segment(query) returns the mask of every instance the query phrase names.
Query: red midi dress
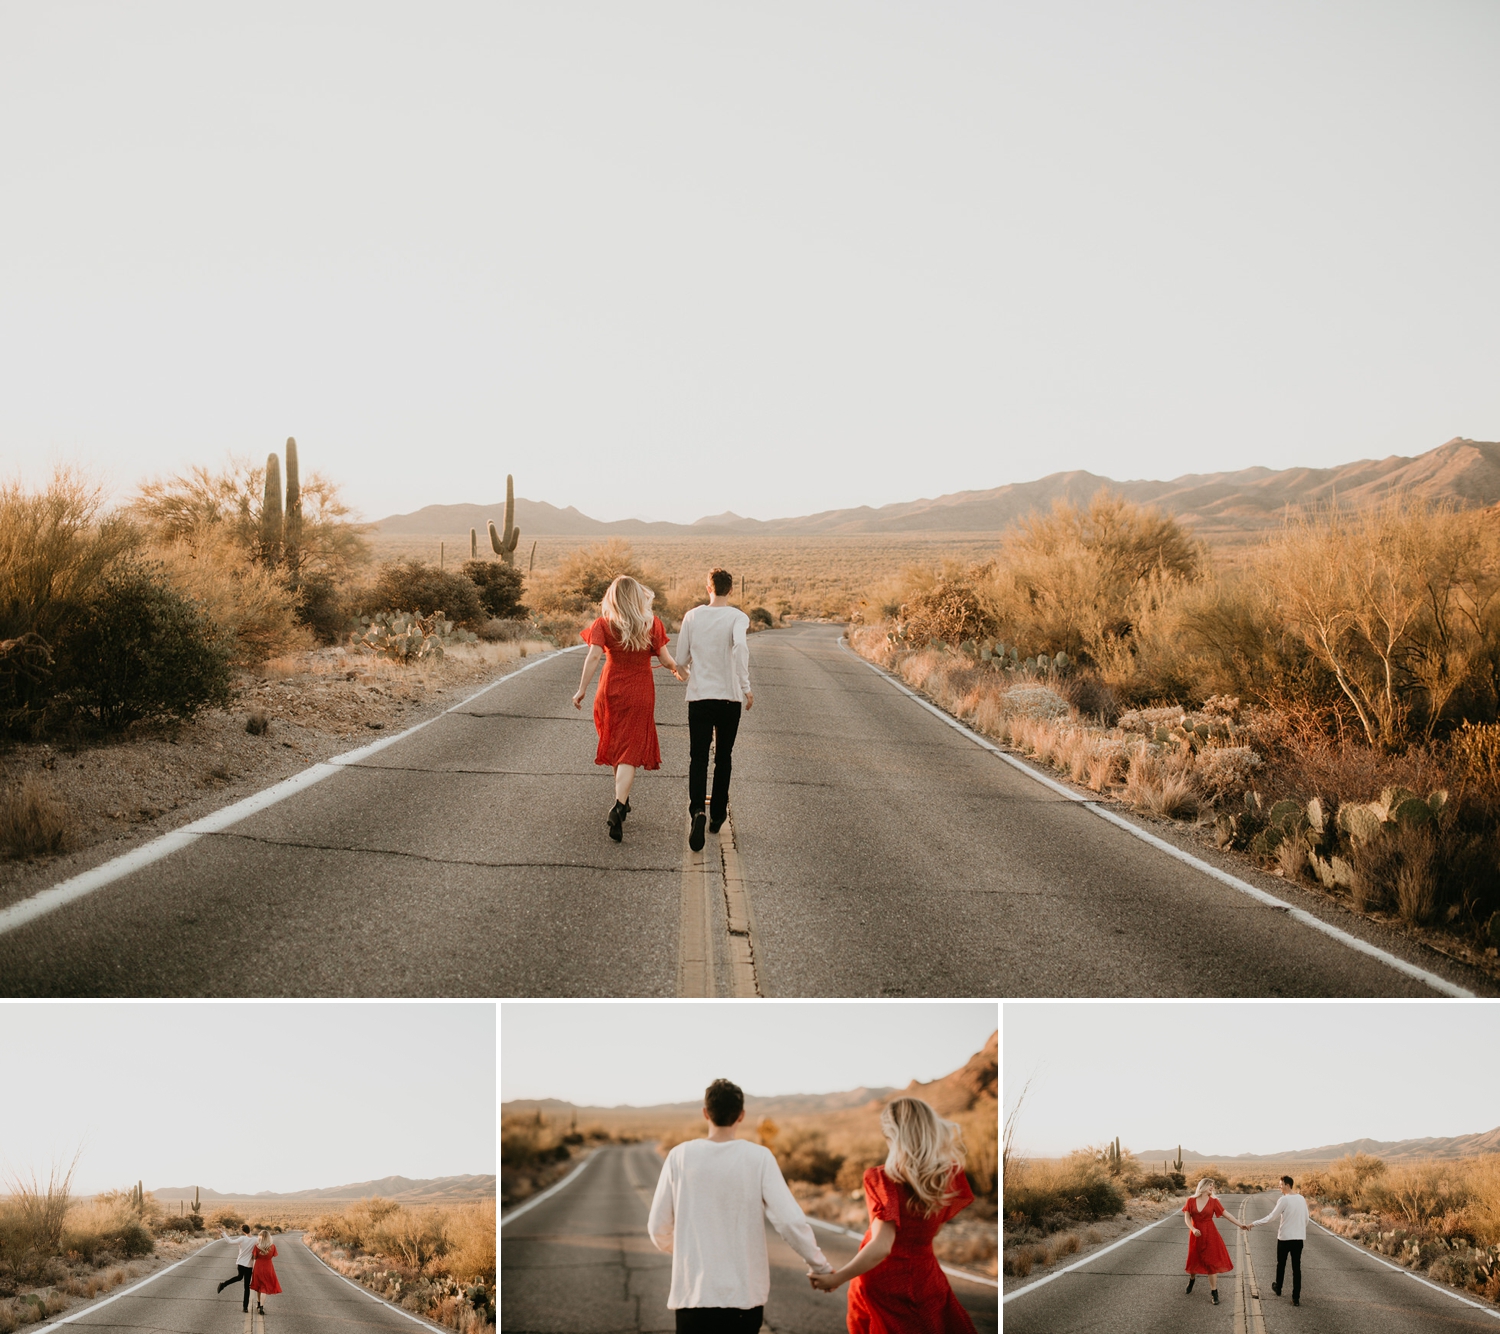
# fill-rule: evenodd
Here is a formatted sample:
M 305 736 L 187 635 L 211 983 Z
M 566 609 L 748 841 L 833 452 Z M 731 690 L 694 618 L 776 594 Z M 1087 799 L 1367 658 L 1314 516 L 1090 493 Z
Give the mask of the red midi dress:
M 1215 1217 L 1225 1216 L 1225 1210 L 1217 1197 L 1211 1196 L 1201 1213 L 1197 1208 L 1195 1195 L 1188 1199 L 1182 1211 L 1199 1231 L 1199 1235 L 1190 1235 L 1185 1272 L 1196 1275 L 1206 1275 L 1232 1272 L 1233 1266 L 1228 1250 L 1213 1221 Z
M 955 1167 L 950 1187 L 954 1194 L 933 1217 L 922 1213 L 909 1187 L 888 1177 L 882 1165 L 867 1170 L 862 1181 L 872 1224 L 860 1245 L 870 1244 L 875 1219 L 896 1223 L 898 1235 L 887 1259 L 850 1281 L 847 1308 L 847 1324 L 850 1334 L 975 1334 L 975 1326 L 954 1293 L 933 1252 L 932 1241 L 941 1226 L 972 1202 L 974 1197 L 961 1168 Z
M 262 1251 L 258 1245 L 251 1251 L 254 1258 L 251 1282 L 252 1290 L 264 1294 L 280 1294 L 282 1290 L 275 1272 L 272 1259 L 277 1253 L 274 1243 L 268 1251 Z
M 661 758 L 654 717 L 655 696 L 652 663 L 655 654 L 667 643 L 667 634 L 660 617 L 653 617 L 649 649 L 627 650 L 607 619 L 601 616 L 582 632 L 582 640 L 605 651 L 605 662 L 594 699 L 594 720 L 599 739 L 595 764 L 612 766 L 626 764 L 650 770 L 659 769 Z

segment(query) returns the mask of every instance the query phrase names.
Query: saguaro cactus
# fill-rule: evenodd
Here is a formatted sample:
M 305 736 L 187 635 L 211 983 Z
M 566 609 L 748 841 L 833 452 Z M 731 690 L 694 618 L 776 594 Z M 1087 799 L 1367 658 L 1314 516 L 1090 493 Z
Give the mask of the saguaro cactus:
M 302 514 L 297 446 L 294 438 L 288 437 L 285 448 L 285 469 L 286 475 L 284 529 L 283 544 L 287 566 L 294 576 L 299 572 L 302 534 Z
M 492 520 L 487 525 L 492 547 L 495 553 L 507 563 L 514 563 L 514 556 L 519 538 L 519 530 L 514 524 L 514 495 L 513 476 L 508 474 L 503 536 L 497 529 Z
M 1172 1165 L 1173 1171 L 1179 1173 L 1183 1172 L 1183 1164 L 1181 1154 L 1181 1148 L 1179 1144 L 1177 1151 L 1177 1156 Z
M 471 527 L 470 534 L 471 541 L 470 560 L 478 560 L 477 533 L 475 529 Z
M 1122 1163 L 1119 1139 L 1117 1136 L 1112 1143 L 1106 1147 L 1106 1156 L 1108 1169 L 1112 1175 L 1119 1176 L 1122 1170 Z
M 278 456 L 274 452 L 268 455 L 261 522 L 261 545 L 263 557 L 268 564 L 274 565 L 279 563 L 282 549 L 283 527 L 283 515 L 280 464 Z

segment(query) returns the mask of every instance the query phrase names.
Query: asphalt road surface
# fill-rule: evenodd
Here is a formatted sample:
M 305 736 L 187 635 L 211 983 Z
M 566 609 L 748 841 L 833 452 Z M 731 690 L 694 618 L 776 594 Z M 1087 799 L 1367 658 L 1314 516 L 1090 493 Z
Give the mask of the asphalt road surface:
M 501 1329 L 511 1334 L 668 1334 L 676 1327 L 667 1305 L 672 1257 L 656 1250 L 645 1229 L 661 1161 L 651 1146 L 603 1147 L 574 1181 L 501 1229 Z M 808 1285 L 805 1262 L 766 1224 L 772 1290 L 765 1308 L 765 1328 L 775 1334 L 845 1334 L 847 1285 L 832 1294 L 818 1294 Z M 953 1287 L 981 1334 L 998 1330 L 997 1289 L 950 1277 Z M 858 1239 L 818 1229 L 817 1240 L 832 1264 L 842 1265 L 858 1251 Z
M 242 1285 L 216 1293 L 217 1282 L 236 1273 L 234 1243 L 223 1241 L 208 1247 L 134 1292 L 111 1301 L 102 1301 L 57 1328 L 61 1330 L 148 1330 L 176 1334 L 252 1334 L 247 1318 L 241 1311 Z M 326 1334 L 331 1330 L 359 1334 L 364 1331 L 406 1334 L 437 1327 L 407 1317 L 354 1287 L 330 1271 L 302 1243 L 298 1233 L 275 1236 L 278 1254 L 274 1262 L 283 1293 L 265 1298 L 265 1317 L 256 1319 L 253 1334 Z
M 1214 1330 L 1229 1334 L 1449 1334 L 1500 1329 L 1495 1309 L 1481 1310 L 1423 1284 L 1317 1226 L 1310 1228 L 1302 1259 L 1301 1307 L 1293 1307 L 1290 1265 L 1280 1298 L 1274 1294 L 1276 1243 L 1274 1223 L 1242 1234 L 1224 1219 L 1217 1224 L 1235 1262 L 1235 1273 L 1219 1276 L 1220 1305 L 1212 1306 L 1205 1279 L 1200 1277 L 1191 1296 L 1184 1296 L 1187 1230 L 1175 1215 L 1102 1256 L 1037 1288 L 1012 1294 L 1003 1307 L 1006 1334 L 1181 1334 Z M 1249 1220 L 1264 1217 L 1274 1207 L 1276 1191 L 1253 1196 L 1221 1196 L 1228 1213 Z
M 608 771 L 595 768 L 591 713 L 571 708 L 582 654 L 551 657 L 399 742 L 103 888 L 0 934 L 0 991 L 14 995 L 284 995 L 1385 996 L 1432 995 L 1428 987 L 1187 866 L 1011 768 L 924 708 L 839 645 L 840 627 L 806 624 L 755 635 L 750 643 L 756 705 L 739 730 L 730 822 L 697 858 L 686 849 L 686 710 L 682 685 L 657 672 L 662 770 L 639 776 L 622 845 L 608 841 L 603 820 L 613 798 Z M 1430 970 L 1487 995 L 1496 988 L 1467 968 L 1264 876 L 1282 897 Z

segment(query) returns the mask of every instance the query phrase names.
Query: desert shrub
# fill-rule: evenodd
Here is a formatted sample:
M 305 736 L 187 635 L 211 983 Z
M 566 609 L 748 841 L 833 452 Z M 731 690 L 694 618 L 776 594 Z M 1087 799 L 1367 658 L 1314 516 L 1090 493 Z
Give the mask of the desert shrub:
M 104 578 L 89 598 L 76 625 L 70 630 L 59 649 L 59 675 L 73 705 L 105 729 L 118 729 L 140 719 L 191 718 L 205 706 L 228 704 L 231 678 L 229 648 L 203 612 L 169 585 L 158 567 L 129 563 Z
M 175 1215 L 168 1214 L 157 1223 L 155 1230 L 159 1233 L 166 1232 L 188 1234 L 195 1231 L 195 1219 L 185 1214 Z
M 883 1164 L 889 1150 L 883 1141 L 871 1139 L 858 1142 L 847 1152 L 835 1178 L 835 1185 L 840 1191 L 853 1192 L 861 1188 L 865 1171 L 871 1167 Z
M 462 565 L 462 573 L 476 586 L 482 606 L 490 618 L 515 619 L 527 616 L 527 608 L 521 603 L 524 579 L 518 567 L 503 561 L 470 560 Z
M 296 617 L 299 623 L 307 627 L 320 644 L 336 644 L 351 629 L 356 620 L 349 597 L 331 574 L 319 571 L 303 574 L 296 589 Z
M 769 610 L 763 607 L 755 607 L 749 611 L 748 615 L 752 624 L 759 624 L 769 628 L 774 624 L 774 618 Z
M 432 1211 L 399 1209 L 379 1222 L 370 1232 L 366 1244 L 376 1250 L 398 1258 L 414 1270 L 420 1270 L 446 1252 L 447 1242 L 440 1215 Z
M 251 559 L 242 549 L 209 530 L 199 530 L 175 542 L 154 547 L 151 551 L 175 589 L 193 601 L 232 647 L 234 661 L 244 664 L 258 663 L 270 657 L 311 647 L 312 637 L 299 619 L 297 593 L 286 585 L 276 571 Z
M 466 575 L 442 571 L 419 560 L 413 558 L 384 565 L 372 591 L 370 612 L 411 610 L 421 614 L 442 611 L 446 618 L 461 626 L 470 627 L 483 623 L 487 618 L 478 587 Z
M 501 1137 L 501 1160 L 503 1165 L 514 1167 L 526 1167 L 567 1160 L 571 1155 L 567 1146 L 561 1142 L 560 1135 L 540 1113 L 530 1116 L 522 1113 L 502 1118 Z
M 246 1219 L 236 1211 L 226 1206 L 217 1210 L 208 1216 L 207 1225 L 208 1229 L 224 1229 L 236 1231 L 245 1223 Z
M 620 575 L 629 575 L 655 592 L 658 604 L 665 608 L 663 581 L 647 571 L 637 559 L 629 542 L 619 539 L 611 539 L 570 553 L 553 575 L 535 578 L 531 599 L 534 606 L 542 612 L 581 614 L 596 609 L 609 585 Z
M 1060 1220 L 1106 1218 L 1122 1213 L 1125 1207 L 1125 1196 L 1119 1185 L 1091 1155 L 1079 1154 L 1060 1163 L 1011 1160 L 1002 1183 L 1004 1211 L 1007 1217 L 1020 1216 L 1037 1230 L 1049 1230 L 1049 1219 L 1054 1225 Z
M 776 1137 L 772 1149 L 785 1177 L 791 1180 L 803 1180 L 815 1184 L 832 1184 L 837 1178 L 844 1157 L 829 1152 L 826 1135 L 821 1131 L 809 1128 L 794 1128 L 784 1135 Z
M 53 854 L 66 850 L 74 833 L 75 822 L 71 811 L 48 780 L 35 774 L 26 774 L 0 797 L 0 857 L 19 858 Z
M 975 583 L 988 572 L 988 567 L 977 567 L 965 572 L 949 570 L 929 583 L 924 581 L 910 592 L 901 605 L 899 613 L 901 628 L 910 644 L 920 647 L 934 640 L 956 645 L 968 640 L 979 640 L 991 637 L 997 628 L 996 616 Z
M 154 1238 L 140 1215 L 119 1200 L 97 1201 L 70 1210 L 61 1237 L 60 1251 L 65 1254 L 76 1255 L 85 1260 L 92 1261 L 102 1254 L 129 1257 L 150 1255 L 155 1247 Z
M 1373 1176 L 1364 1187 L 1364 1198 L 1371 1208 L 1401 1217 L 1410 1224 L 1428 1223 L 1464 1209 L 1470 1202 L 1471 1190 L 1465 1165 L 1461 1163 L 1429 1161 L 1391 1166 L 1383 1173 Z
M 494 1200 L 451 1208 L 447 1217 L 447 1249 L 443 1266 L 451 1276 L 460 1283 L 480 1282 L 494 1284 L 496 1277 L 496 1208 Z
M 1385 1162 L 1376 1156 L 1356 1153 L 1334 1161 L 1321 1171 L 1311 1174 L 1304 1179 L 1303 1186 L 1306 1194 L 1346 1207 L 1359 1206 L 1365 1204 L 1367 1188 L 1387 1171 Z

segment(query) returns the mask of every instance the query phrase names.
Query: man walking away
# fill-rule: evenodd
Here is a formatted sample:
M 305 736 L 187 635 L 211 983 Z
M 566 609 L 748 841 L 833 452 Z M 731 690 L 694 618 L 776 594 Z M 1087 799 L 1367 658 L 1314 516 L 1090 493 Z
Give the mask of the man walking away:
M 241 1235 L 237 1236 L 221 1228 L 223 1239 L 237 1243 L 237 1274 L 219 1284 L 217 1290 L 220 1294 L 226 1288 L 237 1282 L 243 1282 L 243 1311 L 249 1312 L 250 1285 L 253 1272 L 253 1252 L 256 1245 L 256 1238 L 252 1235 L 250 1225 L 242 1224 Z
M 704 1116 L 710 1123 L 709 1137 L 678 1144 L 670 1151 L 661 1171 L 648 1219 L 648 1230 L 655 1247 L 672 1255 L 672 1277 L 667 1307 L 675 1312 L 676 1334 L 757 1334 L 771 1283 L 763 1217 L 768 1218 L 782 1238 L 818 1273 L 833 1272 L 768 1148 L 736 1138 L 736 1128 L 745 1118 L 743 1094 L 737 1085 L 719 1078 L 706 1089 Z
M 727 816 L 733 748 L 743 706 L 746 712 L 754 705 L 748 670 L 748 616 L 727 601 L 734 582 L 728 571 L 716 567 L 708 577 L 709 604 L 688 610 L 682 621 L 677 644 L 677 660 L 689 673 L 686 697 L 688 703 L 690 739 L 689 812 L 692 823 L 689 844 L 694 852 L 701 851 L 705 843 L 704 826 L 716 834 Z M 715 747 L 712 798 L 705 818 L 710 743 Z
M 1281 1196 L 1269 1215 L 1259 1220 L 1253 1220 L 1250 1226 L 1258 1226 L 1279 1218 L 1278 1230 L 1276 1280 L 1272 1286 L 1273 1294 L 1281 1296 L 1287 1259 L 1291 1260 L 1293 1288 L 1292 1304 L 1300 1307 L 1301 1257 L 1307 1233 L 1310 1212 L 1305 1198 L 1295 1190 L 1292 1176 L 1282 1176 L 1280 1185 Z

